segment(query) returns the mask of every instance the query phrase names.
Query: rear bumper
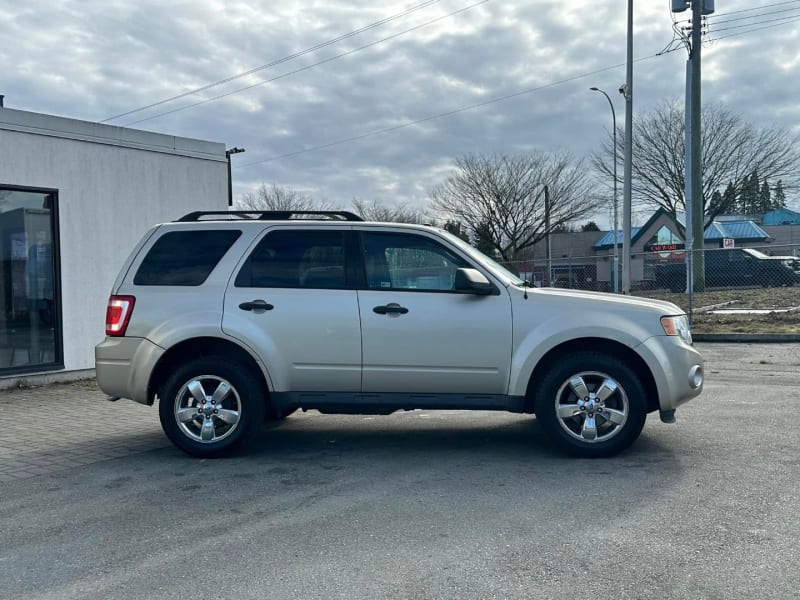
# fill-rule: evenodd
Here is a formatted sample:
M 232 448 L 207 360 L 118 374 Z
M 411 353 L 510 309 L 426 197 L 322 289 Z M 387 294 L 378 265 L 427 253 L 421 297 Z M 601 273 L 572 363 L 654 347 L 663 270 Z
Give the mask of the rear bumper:
M 97 382 L 100 389 L 111 397 L 127 398 L 143 404 L 152 404 L 152 397 L 148 392 L 149 378 L 164 349 L 144 338 L 122 337 L 108 337 L 95 347 L 95 363 Z

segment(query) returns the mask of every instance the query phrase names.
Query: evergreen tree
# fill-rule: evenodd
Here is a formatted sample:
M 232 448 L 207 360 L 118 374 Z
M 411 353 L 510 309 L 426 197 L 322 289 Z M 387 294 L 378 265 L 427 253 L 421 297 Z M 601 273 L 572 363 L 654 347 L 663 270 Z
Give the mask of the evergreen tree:
M 593 221 L 589 221 L 581 226 L 581 231 L 584 232 L 599 232 L 600 230 L 599 226 Z
M 729 182 L 722 196 L 722 202 L 728 211 L 733 212 L 737 211 L 739 207 L 737 200 L 737 195 L 735 187 L 732 181 Z
M 450 233 L 460 238 L 465 241 L 469 242 L 469 235 L 464 229 L 459 221 L 452 220 L 448 220 L 444 225 L 444 229 Z
M 743 182 L 739 197 L 739 209 L 742 214 L 749 216 L 758 213 L 758 205 L 759 185 L 757 172 L 754 170 L 750 176 L 745 178 Z
M 763 215 L 768 212 L 773 208 L 771 201 L 771 194 L 769 185 L 766 179 L 762 183 L 759 193 L 758 203 L 759 205 L 759 213 Z
M 480 251 L 490 257 L 495 258 L 497 255 L 496 248 L 491 230 L 491 225 L 488 223 L 484 223 L 479 225 L 473 239 L 473 245 Z
M 708 211 L 715 214 L 721 212 L 720 208 L 724 200 L 724 196 L 718 191 L 720 190 L 715 190 L 712 194 L 709 204 Z
M 778 180 L 774 190 L 774 198 L 772 202 L 772 207 L 775 209 L 786 208 L 786 200 L 785 193 L 783 187 L 782 180 Z

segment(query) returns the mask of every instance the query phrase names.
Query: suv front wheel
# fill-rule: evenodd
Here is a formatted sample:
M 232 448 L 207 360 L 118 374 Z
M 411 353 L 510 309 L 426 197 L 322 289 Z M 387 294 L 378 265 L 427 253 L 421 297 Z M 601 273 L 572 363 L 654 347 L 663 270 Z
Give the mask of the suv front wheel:
M 644 388 L 636 373 L 616 357 L 596 352 L 587 351 L 570 355 L 562 359 L 550 369 L 537 387 L 534 410 L 549 437 L 564 450 L 581 457 L 605 457 L 617 454 L 632 444 L 638 437 L 644 425 L 647 413 Z
M 245 442 L 255 433 L 264 420 L 264 402 L 254 378 L 248 370 L 224 357 L 205 357 L 192 360 L 181 366 L 168 378 L 159 391 L 159 415 L 163 430 L 174 444 L 189 454 L 200 457 L 217 457 L 228 453 Z

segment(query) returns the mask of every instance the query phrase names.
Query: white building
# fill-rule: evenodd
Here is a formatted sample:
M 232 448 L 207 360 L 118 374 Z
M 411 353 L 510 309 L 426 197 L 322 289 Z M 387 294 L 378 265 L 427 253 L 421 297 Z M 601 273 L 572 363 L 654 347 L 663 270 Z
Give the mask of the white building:
M 119 269 L 142 234 L 155 223 L 173 220 L 193 210 L 227 210 L 227 162 L 224 144 L 158 134 L 0 107 L 0 389 L 15 384 L 21 375 L 47 380 L 74 378 L 93 374 L 95 345 L 103 338 L 106 300 Z

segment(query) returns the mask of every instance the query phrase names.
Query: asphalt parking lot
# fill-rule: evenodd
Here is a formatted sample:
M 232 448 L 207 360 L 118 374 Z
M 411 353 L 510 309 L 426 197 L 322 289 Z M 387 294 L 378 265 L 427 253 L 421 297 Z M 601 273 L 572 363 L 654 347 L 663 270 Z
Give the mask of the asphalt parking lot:
M 125 401 L 109 404 L 91 382 L 2 391 L 0 404 L 0 598 L 678 598 L 791 598 L 800 596 L 799 435 L 794 423 L 800 344 L 698 344 L 708 360 L 705 394 L 679 410 L 677 425 L 664 425 L 651 416 L 637 445 L 616 459 L 591 461 L 566 458 L 548 446 L 534 418 L 498 413 L 416 411 L 379 417 L 295 414 L 280 426 L 268 429 L 247 452 L 227 460 L 194 460 L 171 447 L 161 432 L 156 411 Z

